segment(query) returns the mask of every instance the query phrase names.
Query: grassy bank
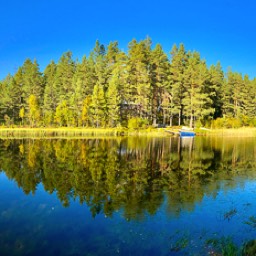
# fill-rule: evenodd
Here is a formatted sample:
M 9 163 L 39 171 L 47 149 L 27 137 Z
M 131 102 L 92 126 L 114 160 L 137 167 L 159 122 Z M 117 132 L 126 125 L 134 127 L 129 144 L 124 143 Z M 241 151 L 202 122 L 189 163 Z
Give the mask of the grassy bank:
M 159 136 L 163 137 L 169 135 L 162 129 L 158 129 L 152 128 L 136 130 L 132 129 L 122 128 L 72 128 L 67 127 L 63 128 L 0 128 L 0 138 L 31 138 L 35 137 L 44 138 L 63 138 L 67 137 L 71 138 L 94 137 L 102 137 L 123 136 L 150 136 L 155 137 Z
M 244 127 L 240 128 L 233 128 L 215 129 L 206 129 L 208 130 L 196 129 L 196 131 L 197 135 L 204 136 L 211 136 L 230 137 L 256 137 L 256 128 L 248 127 Z
M 173 131 L 177 133 L 179 129 L 163 128 L 155 128 L 139 129 L 115 128 L 71 128 L 67 127 L 63 128 L 6 128 L 2 127 L 0 130 L 0 138 L 71 138 L 94 137 L 133 136 L 161 137 L 173 136 L 169 131 Z M 243 127 L 245 128 L 229 129 L 196 129 L 196 136 L 210 136 L 233 137 L 256 137 L 256 128 Z

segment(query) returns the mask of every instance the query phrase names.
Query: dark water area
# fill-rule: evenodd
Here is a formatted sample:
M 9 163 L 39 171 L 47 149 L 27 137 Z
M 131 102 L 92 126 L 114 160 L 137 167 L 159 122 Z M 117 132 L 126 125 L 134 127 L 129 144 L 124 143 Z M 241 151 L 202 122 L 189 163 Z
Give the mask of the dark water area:
M 130 138 L 114 139 L 58 139 L 0 140 L 0 255 L 212 255 L 256 255 L 242 252 L 247 242 L 256 239 L 256 138 L 206 138 L 202 137 L 190 138 Z M 228 250 L 232 254 L 225 254 Z

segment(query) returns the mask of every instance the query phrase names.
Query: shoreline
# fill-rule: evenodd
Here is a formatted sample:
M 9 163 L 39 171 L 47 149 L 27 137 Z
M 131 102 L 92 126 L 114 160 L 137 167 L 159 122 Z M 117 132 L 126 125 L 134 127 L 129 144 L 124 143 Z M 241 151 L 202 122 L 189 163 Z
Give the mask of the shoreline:
M 63 128 L 28 128 L 20 127 L 18 128 L 0 128 L 0 138 L 34 138 L 32 137 L 41 138 L 69 138 L 106 137 L 116 137 L 135 136 L 158 137 L 173 137 L 176 136 L 171 134 L 172 132 L 176 133 L 180 128 L 151 128 L 139 129 L 135 130 L 124 128 L 71 128 L 67 127 Z M 203 128 L 199 128 L 195 129 L 196 136 L 203 136 L 210 137 L 208 136 L 229 137 L 256 137 L 256 128 L 248 127 L 242 127 L 244 128 L 207 129 Z

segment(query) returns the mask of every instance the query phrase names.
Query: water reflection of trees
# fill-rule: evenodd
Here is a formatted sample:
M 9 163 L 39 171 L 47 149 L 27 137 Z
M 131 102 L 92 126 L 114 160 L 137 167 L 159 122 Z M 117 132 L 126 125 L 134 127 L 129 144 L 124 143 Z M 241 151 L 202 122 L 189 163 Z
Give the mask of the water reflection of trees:
M 81 204 L 87 204 L 94 216 L 100 213 L 110 216 L 116 211 L 121 210 L 126 218 L 142 218 L 147 213 L 154 214 L 162 204 L 166 196 L 168 203 L 168 210 L 170 214 L 179 214 L 181 209 L 192 210 L 194 204 L 202 199 L 205 194 L 216 194 L 220 187 L 220 181 L 226 181 L 226 189 L 236 186 L 235 177 L 253 177 L 256 164 L 256 151 L 255 140 L 241 140 L 214 138 L 209 139 L 201 138 L 186 140 L 174 138 L 159 139 L 133 138 L 126 138 L 122 139 L 53 140 L 0 140 L 0 167 L 10 179 L 15 180 L 17 184 L 27 194 L 36 192 L 37 184 L 42 183 L 48 193 L 56 192 L 59 199 L 64 206 L 68 206 L 71 200 L 79 200 Z

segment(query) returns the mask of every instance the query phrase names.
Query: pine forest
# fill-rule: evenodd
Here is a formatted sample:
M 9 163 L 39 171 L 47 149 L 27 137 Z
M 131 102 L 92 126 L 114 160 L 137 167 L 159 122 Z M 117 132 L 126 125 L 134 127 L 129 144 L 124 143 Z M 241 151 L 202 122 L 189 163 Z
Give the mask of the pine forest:
M 42 73 L 36 60 L 27 59 L 14 75 L 9 75 L 0 82 L 0 123 L 5 126 L 34 127 L 124 127 L 130 128 L 185 125 L 192 127 L 198 127 L 202 126 L 216 128 L 222 127 L 233 128 L 244 126 L 256 126 L 256 79 L 250 80 L 248 76 L 229 70 L 225 74 L 220 63 L 208 67 L 205 60 L 201 58 L 199 53 L 195 51 L 187 51 L 183 44 L 173 46 L 168 54 L 164 52 L 161 45 L 157 43 L 153 48 L 150 37 L 141 41 L 133 40 L 129 43 L 127 52 L 120 50 L 117 42 L 110 42 L 106 47 L 97 41 L 91 53 L 80 60 L 74 60 L 71 52 L 67 52 L 62 55 L 57 63 L 51 61 Z

